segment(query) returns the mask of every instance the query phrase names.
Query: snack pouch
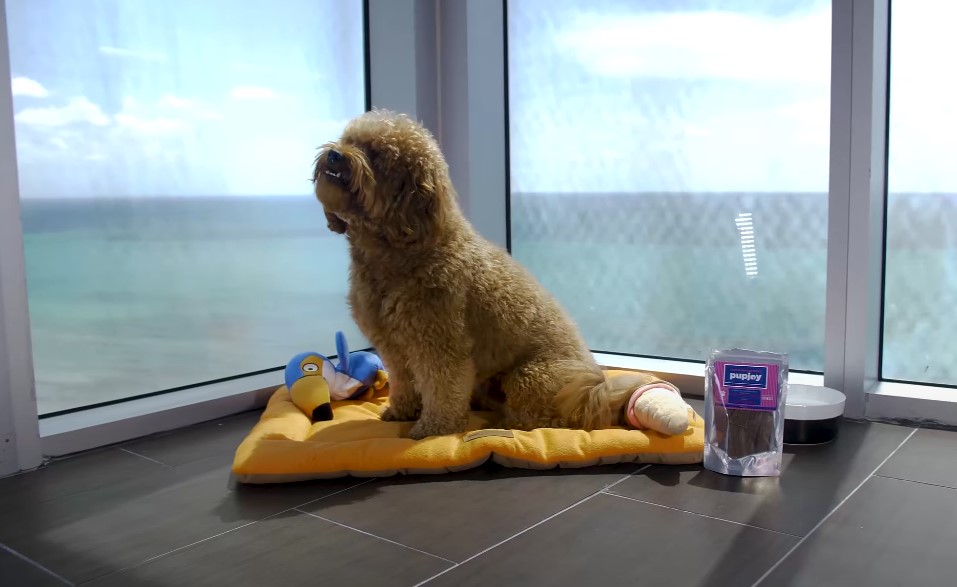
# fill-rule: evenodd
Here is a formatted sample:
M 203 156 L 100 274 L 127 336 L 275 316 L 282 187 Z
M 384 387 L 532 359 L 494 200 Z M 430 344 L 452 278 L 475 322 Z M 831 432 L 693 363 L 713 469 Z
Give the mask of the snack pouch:
M 705 383 L 705 439 L 703 464 L 706 469 L 723 474 L 746 477 L 759 476 L 779 476 L 781 471 L 785 409 L 788 383 L 788 356 L 784 354 L 737 349 L 712 351 L 707 363 Z

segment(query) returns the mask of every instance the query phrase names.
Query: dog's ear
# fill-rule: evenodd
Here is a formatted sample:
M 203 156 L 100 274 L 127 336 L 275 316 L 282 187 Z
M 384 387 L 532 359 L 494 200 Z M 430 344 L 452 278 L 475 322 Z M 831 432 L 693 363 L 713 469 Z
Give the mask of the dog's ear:
M 427 245 L 432 242 L 438 229 L 445 220 L 441 217 L 443 209 L 441 199 L 444 195 L 444 187 L 432 164 L 420 162 L 409 167 L 400 184 L 393 200 L 389 217 L 383 228 L 386 237 L 393 246 Z

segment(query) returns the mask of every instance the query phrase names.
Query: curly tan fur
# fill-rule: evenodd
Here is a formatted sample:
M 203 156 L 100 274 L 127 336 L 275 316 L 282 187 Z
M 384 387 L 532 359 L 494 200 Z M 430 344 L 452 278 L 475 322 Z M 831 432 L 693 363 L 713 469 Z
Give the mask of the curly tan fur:
M 559 304 L 512 257 L 477 234 L 461 213 L 444 158 L 432 134 L 408 117 L 386 111 L 371 111 L 349 123 L 339 141 L 323 146 L 316 160 L 313 179 L 331 230 L 347 235 L 351 258 L 349 301 L 355 321 L 380 354 L 390 373 L 390 406 L 383 414 L 383 420 L 417 421 L 408 435 L 415 439 L 464 431 L 472 399 L 504 397 L 505 426 L 516 429 L 556 426 L 591 429 L 621 424 L 623 408 L 632 390 L 648 379 L 643 374 L 606 380 L 576 328 Z

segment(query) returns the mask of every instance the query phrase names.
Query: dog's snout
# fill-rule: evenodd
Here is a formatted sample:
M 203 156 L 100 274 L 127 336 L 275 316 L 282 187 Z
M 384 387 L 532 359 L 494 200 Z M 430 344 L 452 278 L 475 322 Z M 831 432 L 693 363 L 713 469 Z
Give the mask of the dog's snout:
M 329 149 L 327 156 L 327 162 L 331 165 L 335 165 L 341 163 L 343 159 L 343 155 L 335 149 Z

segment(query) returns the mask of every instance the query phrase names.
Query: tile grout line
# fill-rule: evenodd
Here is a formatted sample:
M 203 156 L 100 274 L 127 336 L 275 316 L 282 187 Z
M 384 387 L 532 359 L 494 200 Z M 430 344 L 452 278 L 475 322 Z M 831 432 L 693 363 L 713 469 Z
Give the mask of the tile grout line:
M 833 508 L 803 537 L 791 548 L 773 565 L 754 582 L 750 587 L 757 587 L 768 577 L 792 554 L 847 502 L 852 497 L 890 460 L 919 429 L 915 427 L 898 445 L 893 451 L 877 465 L 872 472 L 868 475 L 844 498 Z
M 334 496 L 371 481 L 370 479 L 305 503 L 298 506 L 294 506 L 258 520 L 254 520 L 242 525 L 194 542 L 155 556 L 149 558 L 137 564 L 122 570 L 143 565 L 159 558 L 164 557 L 182 550 L 214 539 L 235 531 L 295 510 L 300 507 Z
M 127 449 L 122 447 L 116 447 L 121 451 L 126 453 L 146 460 L 153 463 L 161 466 L 168 469 L 172 469 L 175 468 L 171 465 L 138 453 Z
M 281 515 L 293 511 L 300 511 L 298 508 L 345 492 L 375 480 L 370 478 L 364 481 L 313 500 L 307 502 L 298 506 L 294 506 L 270 515 L 258 520 L 254 520 L 211 536 L 207 537 L 148 558 L 139 562 L 88 580 L 92 581 L 140 567 L 161 558 L 174 554 L 178 552 L 220 537 L 255 524 Z
M 37 569 L 61 581 L 66 585 L 75 586 L 76 584 L 48 568 L 8 546 L 4 544 L 0 543 L 0 551 L 5 552 Z
M 874 474 L 873 477 L 894 480 L 904 482 L 917 484 L 945 489 L 948 489 L 957 491 L 957 487 L 950 486 L 937 483 L 933 483 L 911 479 L 886 475 L 882 475 Z
M 292 507 L 277 514 L 276 515 L 307 506 L 316 502 L 332 497 L 359 487 L 379 480 L 381 478 L 371 477 L 348 487 L 334 492 L 319 498 L 314 499 Z
M 298 508 L 292 508 L 296 511 L 306 515 L 341 527 L 367 536 L 393 544 L 402 548 L 410 550 L 450 563 L 453 567 L 459 564 L 454 561 L 432 553 L 419 549 L 410 546 L 357 528 L 345 524 Z
M 106 577 L 118 574 L 143 566 L 161 558 L 174 554 L 178 552 L 220 537 L 253 525 L 262 520 L 255 520 L 202 539 L 193 542 L 173 549 L 169 551 L 156 555 L 150 557 L 141 561 L 119 569 L 85 580 L 83 584 L 97 581 Z M 285 512 L 280 512 L 274 515 L 279 515 Z
M 643 500 L 607 491 L 602 491 L 606 495 L 643 504 L 661 508 L 727 523 L 758 530 L 768 532 L 799 539 L 802 536 L 771 529 L 731 520 L 729 520 L 692 511 Z
M 616 486 L 637 474 L 651 467 L 653 464 L 646 464 L 633 472 L 585 497 L 553 514 L 503 540 L 465 559 L 454 566 L 444 570 L 414 585 L 413 587 L 420 587 L 445 574 L 475 559 L 536 528 L 591 499 L 606 490 Z

